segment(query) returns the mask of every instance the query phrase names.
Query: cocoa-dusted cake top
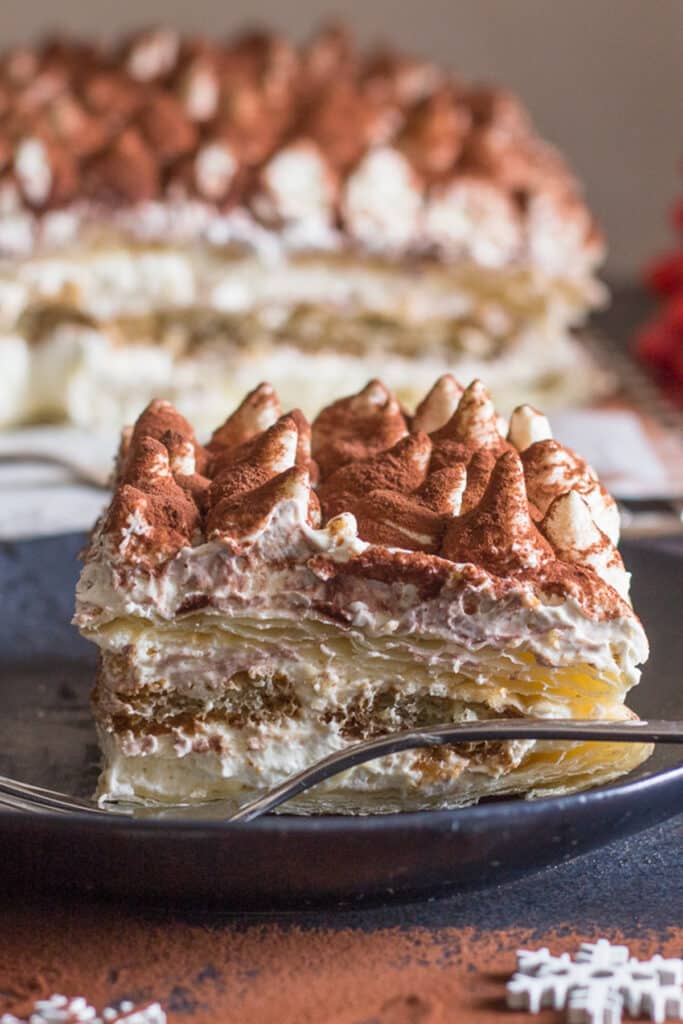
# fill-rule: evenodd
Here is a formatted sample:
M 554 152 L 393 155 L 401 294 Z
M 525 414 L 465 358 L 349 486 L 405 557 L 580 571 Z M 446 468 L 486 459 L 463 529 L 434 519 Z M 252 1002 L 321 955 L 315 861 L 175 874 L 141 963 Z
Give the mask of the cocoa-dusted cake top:
M 456 565 L 472 567 L 497 581 L 526 581 L 552 592 L 578 594 L 582 605 L 605 614 L 623 614 L 629 583 L 616 547 L 618 520 L 616 505 L 585 461 L 551 439 L 546 417 L 528 405 L 515 409 L 508 427 L 497 414 L 482 382 L 474 381 L 465 390 L 449 374 L 439 379 L 411 418 L 379 381 L 371 381 L 362 392 L 325 407 L 311 426 L 298 410 L 283 416 L 274 390 L 265 383 L 252 392 L 203 447 L 188 423 L 168 402 L 154 401 L 124 437 L 118 461 L 115 493 L 98 533 L 116 563 L 154 575 L 182 552 L 212 541 L 247 555 L 282 503 L 295 502 L 305 529 L 327 529 L 329 539 L 355 537 L 356 545 L 344 571 L 391 574 L 403 579 L 428 574 L 443 580 Z
M 147 30 L 111 48 L 64 38 L 7 51 L 0 60 L 0 179 L 2 208 L 21 207 L 38 214 L 85 204 L 100 215 L 150 201 L 195 200 L 224 212 L 242 206 L 260 222 L 269 226 L 314 218 L 370 246 L 377 232 L 398 248 L 452 243 L 458 217 L 492 217 L 495 221 L 493 245 L 507 251 L 518 244 L 519 223 L 534 196 L 551 196 L 556 215 L 574 220 L 588 240 L 595 230 L 578 194 L 577 184 L 559 153 L 538 138 L 521 103 L 502 89 L 468 86 L 429 63 L 388 51 L 361 54 L 343 28 L 329 26 L 300 48 L 276 34 L 254 33 L 223 43 L 201 38 L 183 38 L 170 28 Z M 386 209 L 373 198 L 378 178 L 388 187 Z

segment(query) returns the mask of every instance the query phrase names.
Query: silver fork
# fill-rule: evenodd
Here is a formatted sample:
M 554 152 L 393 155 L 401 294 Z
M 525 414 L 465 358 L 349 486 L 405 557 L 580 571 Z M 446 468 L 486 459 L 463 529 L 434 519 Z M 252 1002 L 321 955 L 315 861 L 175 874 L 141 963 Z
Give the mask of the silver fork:
M 357 743 L 332 754 L 291 777 L 279 786 L 244 804 L 235 812 L 225 814 L 225 820 L 232 822 L 249 822 L 345 770 L 379 757 L 405 750 L 468 742 L 526 739 L 590 741 L 683 743 L 683 721 L 639 720 L 623 722 L 602 722 L 590 720 L 521 719 L 516 718 L 439 725 L 427 730 L 415 729 L 392 734 Z M 57 813 L 82 812 L 95 815 L 109 815 L 112 809 L 120 814 L 132 815 L 134 811 L 114 806 L 108 811 L 91 802 L 0 776 L 0 805 L 20 811 Z M 192 809 L 185 806 L 176 810 L 192 817 Z

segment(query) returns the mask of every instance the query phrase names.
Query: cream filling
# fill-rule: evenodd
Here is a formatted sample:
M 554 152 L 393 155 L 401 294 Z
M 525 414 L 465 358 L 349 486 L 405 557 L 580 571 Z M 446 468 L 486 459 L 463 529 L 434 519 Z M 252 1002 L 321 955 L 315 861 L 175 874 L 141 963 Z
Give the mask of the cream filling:
M 334 712 L 347 707 L 360 696 L 368 697 L 397 686 L 403 697 L 430 697 L 486 704 L 497 713 L 511 707 L 524 714 L 583 718 L 607 714 L 611 705 L 623 702 L 631 681 L 619 671 L 613 657 L 611 672 L 587 662 L 570 662 L 568 658 L 540 659 L 528 641 L 515 646 L 496 647 L 483 641 L 468 646 L 464 638 L 446 639 L 427 632 L 417 637 L 408 633 L 368 635 L 365 631 L 339 628 L 310 618 L 299 621 L 271 616 L 266 623 L 234 617 L 218 626 L 199 618 L 184 631 L 178 627 L 138 628 L 136 623 L 113 622 L 91 635 L 104 654 L 104 678 L 110 677 L 123 702 L 141 688 L 152 697 L 165 691 L 205 704 L 222 696 L 228 679 L 243 671 L 258 677 L 282 673 L 293 687 L 297 704 Z
M 38 255 L 24 261 L 0 263 L 1 323 L 10 329 L 24 309 L 50 302 L 65 302 L 98 321 L 145 314 L 152 309 L 183 309 L 201 307 L 225 313 L 245 314 L 255 309 L 270 310 L 273 318 L 296 305 L 316 304 L 386 315 L 416 325 L 434 319 L 454 319 L 479 313 L 482 320 L 487 314 L 492 324 L 503 315 L 525 321 L 546 316 L 558 327 L 580 322 L 588 309 L 604 301 L 604 289 L 596 282 L 513 264 L 498 269 L 466 261 L 450 265 L 431 260 L 393 263 L 335 254 L 281 257 L 274 261 L 253 255 L 230 255 L 190 247 L 186 249 L 105 246 L 62 251 L 57 255 Z
M 552 667 L 539 662 L 527 648 L 498 649 L 477 643 L 475 651 L 455 642 L 394 634 L 370 636 L 319 622 L 231 620 L 211 629 L 207 616 L 195 616 L 184 631 L 173 625 L 151 628 L 131 622 L 111 622 L 92 636 L 104 651 L 94 710 L 104 736 L 105 764 L 99 790 L 102 799 L 156 800 L 173 803 L 217 799 L 238 800 L 275 786 L 292 774 L 361 737 L 439 721 L 464 721 L 506 714 L 546 717 L 621 719 L 631 715 L 622 703 L 629 683 L 625 677 L 605 675 L 588 663 Z M 389 810 L 414 806 L 455 806 L 497 793 L 568 791 L 618 776 L 644 760 L 649 748 L 593 744 L 546 745 L 527 742 L 503 744 L 475 757 L 450 749 L 435 754 L 401 753 L 353 770 L 322 791 L 319 799 L 301 800 L 299 809 Z
M 270 261 L 253 256 L 228 258 L 206 250 L 96 248 L 0 265 L 0 359 L 11 369 L 0 382 L 0 424 L 65 419 L 87 427 L 127 422 L 152 397 L 168 397 L 203 430 L 216 425 L 262 378 L 271 380 L 285 406 L 301 406 L 311 415 L 340 395 L 358 390 L 370 377 L 379 376 L 411 408 L 441 373 L 453 368 L 464 379 L 485 376 L 500 407 L 506 412 L 523 399 L 544 404 L 565 404 L 611 386 L 568 334 L 569 325 L 579 322 L 600 297 L 584 283 L 515 266 L 496 270 L 465 263 L 449 267 L 432 262 L 401 267 L 331 255 Z M 213 313 L 228 318 L 213 339 L 187 348 L 182 328 L 167 324 L 172 311 Z M 64 319 L 36 341 L 28 340 L 33 313 L 49 305 L 83 314 L 84 322 Z M 157 323 L 122 326 L 121 318 L 144 318 L 161 311 L 167 318 L 163 333 Z
M 0 385 L 0 424 L 66 420 L 85 428 L 117 427 L 133 421 L 152 397 L 166 397 L 194 424 L 200 435 L 206 435 L 238 405 L 244 394 L 266 378 L 275 387 L 284 408 L 300 407 L 310 418 L 341 395 L 358 392 L 371 378 L 380 377 L 406 407 L 414 408 L 440 374 L 454 370 L 463 380 L 485 377 L 497 407 L 507 414 L 524 398 L 533 404 L 556 408 L 584 400 L 587 393 L 606 392 L 611 386 L 611 376 L 597 368 L 579 343 L 569 336 L 527 332 L 492 360 L 463 352 L 450 357 L 436 353 L 413 358 L 370 348 L 366 355 L 329 351 L 307 352 L 286 340 L 243 348 L 227 344 L 222 352 L 216 347 L 176 360 L 168 349 L 152 344 L 116 346 L 102 331 L 64 328 L 40 346 L 31 346 L 19 335 L 0 336 L 0 359 L 4 370 Z
M 640 765 L 652 749 L 642 744 L 575 744 L 520 741 L 508 745 L 508 768 L 501 770 L 496 760 L 476 762 L 454 750 L 404 752 L 379 759 L 346 772 L 287 805 L 285 811 L 301 813 L 376 813 L 468 805 L 488 796 L 521 795 L 530 798 L 576 791 L 613 780 Z M 260 737 L 245 737 L 226 730 L 219 738 L 221 746 L 233 752 L 227 756 L 208 749 L 178 757 L 174 742 L 167 737 L 155 738 L 147 754 L 131 753 L 122 738 L 106 732 L 100 736 L 106 763 L 98 787 L 99 800 L 184 805 L 215 799 L 237 805 L 275 786 L 337 747 L 328 735 L 326 743 L 310 728 L 303 734 L 297 723 L 290 721 L 277 729 L 265 731 Z
M 480 664 L 486 651 L 527 652 L 541 665 L 556 668 L 589 663 L 601 677 L 623 679 L 626 689 L 639 681 L 638 666 L 648 658 L 648 644 L 641 625 L 630 610 L 609 618 L 588 615 L 573 596 L 543 595 L 535 585 L 520 580 L 500 593 L 496 579 L 484 576 L 477 585 L 463 581 L 463 566 L 454 565 L 438 596 L 422 600 L 414 585 L 397 581 L 390 585 L 362 577 L 338 581 L 335 590 L 348 625 L 335 627 L 315 609 L 330 601 L 325 582 L 310 569 L 309 558 L 321 553 L 341 564 L 354 559 L 366 546 L 351 534 L 338 546 L 327 530 L 314 530 L 301 521 L 302 511 L 291 499 L 276 506 L 268 523 L 253 540 L 247 557 L 233 553 L 219 540 L 181 551 L 160 573 L 150 574 L 129 568 L 122 577 L 105 538 L 94 539 L 93 557 L 84 567 L 77 589 L 76 623 L 84 635 L 112 651 L 136 640 L 150 625 L 161 631 L 179 629 L 195 635 L 207 630 L 213 637 L 231 632 L 243 642 L 286 644 L 288 636 L 308 637 L 312 643 L 351 643 L 353 656 L 365 649 L 372 658 L 380 651 L 417 652 L 416 661 L 446 653 L 455 672 L 468 663 Z M 205 595 L 211 606 L 201 614 L 183 615 L 184 603 Z

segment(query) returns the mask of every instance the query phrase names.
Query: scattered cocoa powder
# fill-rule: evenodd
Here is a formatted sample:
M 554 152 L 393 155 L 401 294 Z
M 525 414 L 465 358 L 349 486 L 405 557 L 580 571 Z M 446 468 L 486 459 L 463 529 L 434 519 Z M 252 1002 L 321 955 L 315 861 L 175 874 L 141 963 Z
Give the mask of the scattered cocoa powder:
M 504 1008 L 504 984 L 514 969 L 516 948 L 548 946 L 554 951 L 574 951 L 580 941 L 596 940 L 596 932 L 579 933 L 567 927 L 541 934 L 522 927 L 498 932 L 482 932 L 467 928 L 390 928 L 369 932 L 345 927 L 338 930 L 211 919 L 212 924 L 141 914 L 105 906 L 88 905 L 41 909 L 21 907 L 3 910 L 3 938 L 0 962 L 0 1011 L 27 1014 L 34 1000 L 56 991 L 85 997 L 98 1006 L 127 997 L 136 1001 L 158 999 L 168 1014 L 170 1024 L 187 1018 L 198 1024 L 241 1024 L 245 1021 L 271 1024 L 452 1024 L 470 1021 L 527 1024 L 528 1016 Z M 683 938 L 683 929 L 672 930 L 665 938 L 638 929 L 639 938 L 608 930 L 609 940 L 627 943 L 636 956 L 678 955 Z M 547 1011 L 538 1018 L 541 1024 L 557 1019 Z

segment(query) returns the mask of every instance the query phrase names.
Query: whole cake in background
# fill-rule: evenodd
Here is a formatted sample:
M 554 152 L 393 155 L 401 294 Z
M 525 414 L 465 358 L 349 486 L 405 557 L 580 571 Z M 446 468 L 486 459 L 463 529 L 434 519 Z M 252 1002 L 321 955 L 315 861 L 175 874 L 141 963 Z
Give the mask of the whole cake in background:
M 618 507 L 585 461 L 553 440 L 545 417 L 529 406 L 519 407 L 505 426 L 479 380 L 463 390 L 452 376 L 441 377 L 408 420 L 395 397 L 378 381 L 322 410 L 311 426 L 298 409 L 284 416 L 272 387 L 261 384 L 202 447 L 188 422 L 166 401 L 153 401 L 122 440 L 114 497 L 91 537 L 77 591 L 75 624 L 101 651 L 93 705 L 105 758 L 98 794 L 104 800 L 179 803 L 220 799 L 241 803 L 353 741 L 412 727 L 511 716 L 624 720 L 634 717 L 623 702 L 649 652 L 646 637 L 629 601 L 629 578 L 616 547 L 619 529 Z M 640 764 L 652 749 L 644 744 L 499 741 L 403 752 L 356 767 L 286 806 L 305 812 L 338 811 L 351 813 L 459 806 L 491 795 L 565 793 L 612 780 Z
M 465 379 L 484 374 L 503 409 L 540 395 L 551 404 L 589 393 L 596 377 L 570 332 L 603 296 L 594 274 L 603 254 L 602 240 L 575 179 L 556 150 L 538 137 L 521 102 L 505 90 L 467 85 L 428 62 L 385 51 L 360 54 L 342 29 L 328 27 L 299 49 L 277 34 L 248 34 L 224 45 L 160 27 L 111 48 L 66 39 L 7 51 L 0 65 L 0 424 L 63 420 L 89 426 L 129 423 L 153 395 L 170 398 L 201 428 L 220 420 L 260 378 L 270 379 L 286 403 L 310 412 L 379 374 L 409 409 L 439 373 L 452 368 Z

